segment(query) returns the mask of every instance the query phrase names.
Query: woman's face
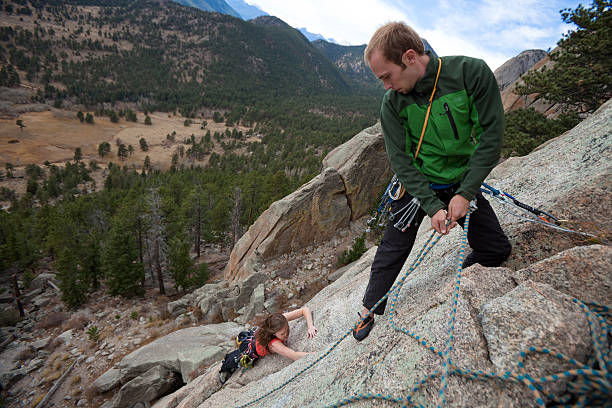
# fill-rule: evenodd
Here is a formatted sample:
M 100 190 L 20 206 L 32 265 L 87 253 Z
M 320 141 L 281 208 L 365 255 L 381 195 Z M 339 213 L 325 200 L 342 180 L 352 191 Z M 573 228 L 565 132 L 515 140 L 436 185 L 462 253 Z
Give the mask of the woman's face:
M 284 342 L 286 341 L 289 335 L 289 326 L 287 325 L 282 329 L 276 332 L 275 331 L 275 336 L 280 340 Z

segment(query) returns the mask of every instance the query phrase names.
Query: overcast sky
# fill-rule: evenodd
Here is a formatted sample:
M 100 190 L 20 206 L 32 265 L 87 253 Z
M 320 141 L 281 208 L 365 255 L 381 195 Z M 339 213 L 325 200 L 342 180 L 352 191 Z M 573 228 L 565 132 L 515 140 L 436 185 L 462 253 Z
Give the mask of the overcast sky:
M 320 34 L 343 45 L 358 45 L 367 43 L 374 31 L 381 25 L 389 21 L 404 21 L 413 27 L 422 37 L 426 38 L 439 55 L 466 55 L 484 59 L 493 70 L 522 51 L 536 48 L 543 49 L 554 48 L 558 40 L 572 27 L 562 22 L 559 10 L 569 8 L 575 9 L 580 2 L 568 0 L 355 0 L 244 0 L 250 4 L 255 5 L 270 14 L 278 17 L 295 28 L 305 27 L 309 32 Z M 581 2 L 587 5 L 591 3 L 586 0 Z

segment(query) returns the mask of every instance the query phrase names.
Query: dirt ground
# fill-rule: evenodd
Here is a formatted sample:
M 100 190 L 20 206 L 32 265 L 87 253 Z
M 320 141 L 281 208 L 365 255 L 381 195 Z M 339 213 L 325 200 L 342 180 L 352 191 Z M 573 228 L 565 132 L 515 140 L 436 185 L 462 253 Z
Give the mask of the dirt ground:
M 42 166 L 45 161 L 61 166 L 67 161 L 73 160 L 76 148 L 81 147 L 84 162 L 96 161 L 103 169 L 111 162 L 141 169 L 146 156 L 150 157 L 152 168 L 166 171 L 170 167 L 172 156 L 184 140 L 194 135 L 198 141 L 209 129 L 212 135 L 216 132 L 224 133 L 228 127 L 223 123 L 215 123 L 211 118 L 193 119 L 191 126 L 184 126 L 185 118 L 170 113 L 156 112 L 150 114 L 152 125 L 144 125 L 144 113 L 137 113 L 138 123 L 128 122 L 122 119 L 117 123 L 112 123 L 108 117 L 95 117 L 94 124 L 81 123 L 76 116 L 76 112 L 56 109 L 41 112 L 29 112 L 10 119 L 0 119 L 0 169 L 4 174 L 6 164 L 11 162 L 15 167 L 14 174 L 17 178 L 0 180 L 0 187 L 7 187 L 13 190 L 20 196 L 24 194 L 27 182 L 24 176 L 26 164 L 35 164 Z M 116 155 L 119 143 L 134 146 L 134 154 L 122 162 Z M 111 144 L 111 153 L 103 158 L 98 155 L 98 147 L 103 141 Z M 98 186 L 103 185 L 103 171 L 99 170 L 92 175 Z M 223 148 L 213 139 L 213 151 L 223 155 Z M 141 138 L 145 139 L 149 148 L 146 152 L 141 150 L 139 142 Z M 246 133 L 250 128 L 237 125 L 236 130 Z M 175 132 L 175 142 L 167 141 L 167 136 Z M 251 136 L 246 141 L 259 141 L 261 137 Z M 207 157 L 195 164 L 206 165 L 208 161 Z M 20 119 L 26 127 L 21 129 L 16 123 Z M 207 122 L 206 129 L 201 128 L 203 121 Z M 236 153 L 245 153 L 243 148 Z M 182 160 L 187 164 L 192 164 L 185 159 Z

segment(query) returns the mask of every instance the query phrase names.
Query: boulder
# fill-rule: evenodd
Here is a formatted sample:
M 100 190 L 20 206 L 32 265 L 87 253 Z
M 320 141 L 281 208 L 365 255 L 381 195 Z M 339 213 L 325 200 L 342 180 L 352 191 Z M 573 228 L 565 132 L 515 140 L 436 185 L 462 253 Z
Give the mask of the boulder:
M 30 284 L 29 288 L 32 289 L 42 289 L 47 286 L 47 282 L 50 281 L 57 286 L 58 284 L 56 274 L 50 273 L 43 273 L 39 274 L 34 278 Z
M 217 390 L 222 387 L 218 379 L 218 373 L 222 363 L 218 363 L 208 368 L 205 373 L 195 379 L 184 387 L 173 393 L 162 398 L 153 405 L 152 408 L 196 408 Z
M 372 210 L 372 205 L 378 198 L 391 178 L 393 174 L 387 158 L 382 131 L 379 122 L 375 126 L 365 129 L 346 142 L 332 150 L 324 159 L 322 163 L 323 168 L 331 167 L 337 170 L 344 182 L 346 194 L 351 212 L 351 221 L 356 220 L 368 214 Z
M 513 277 L 520 282 L 530 280 L 548 284 L 557 290 L 576 298 L 586 303 L 597 303 L 601 305 L 609 305 L 612 301 L 612 247 L 599 245 L 571 248 L 547 259 L 538 262 L 516 272 Z
M 51 300 L 51 297 L 44 295 L 35 296 L 32 300 L 33 305 L 39 308 L 41 308 L 49 304 Z
M 180 380 L 175 373 L 157 365 L 146 372 L 123 385 L 113 401 L 113 408 L 131 407 L 138 403 L 148 403 L 164 395 L 181 384 Z
M 92 385 L 97 392 L 104 392 L 116 387 L 121 383 L 125 383 L 153 368 L 159 366 L 179 374 L 184 383 L 191 381 L 190 375 L 194 370 L 203 365 L 209 366 L 218 361 L 227 353 L 235 348 L 235 336 L 245 328 L 231 321 L 225 323 L 193 327 L 175 331 L 154 341 L 127 355 L 111 369 L 98 378 Z
M 50 342 L 51 342 L 52 338 L 51 336 L 37 340 L 32 343 L 32 347 L 36 350 L 40 350 L 46 348 Z
M 58 340 L 63 342 L 68 345 L 71 343 L 73 331 L 74 330 L 70 329 L 66 331 L 57 336 L 57 338 Z
M 223 276 L 228 280 L 242 280 L 256 271 L 254 266 L 261 261 L 302 248 L 315 242 L 320 242 L 331 237 L 338 228 L 348 227 L 351 216 L 343 181 L 337 170 L 328 167 L 320 174 L 294 192 L 282 199 L 273 203 L 254 223 L 235 245 Z
M 104 373 L 99 377 L 92 383 L 92 387 L 95 391 L 99 393 L 103 393 L 111 390 L 115 388 L 120 385 L 124 376 L 120 369 L 115 368 L 111 368 Z
M 592 341 L 586 316 L 579 306 L 571 301 L 571 297 L 559 292 L 547 284 L 525 281 L 508 293 L 489 302 L 482 307 L 480 314 L 483 332 L 488 344 L 489 356 L 495 367 L 497 372 L 518 371 L 518 357 L 520 352 L 527 351 L 529 347 L 544 347 L 555 352 L 559 352 L 582 363 L 586 364 L 592 351 Z M 534 378 L 548 375 L 561 373 L 574 367 L 570 364 L 545 355 L 538 354 L 529 358 L 525 365 L 528 373 Z M 567 384 L 563 381 L 544 385 L 546 394 L 563 395 Z
M 264 293 L 264 285 L 260 284 L 253 292 L 250 301 L 250 303 L 246 306 L 244 314 L 239 318 L 239 323 L 244 324 L 253 319 L 257 313 L 263 312 L 264 306 L 264 302 L 265 298 Z

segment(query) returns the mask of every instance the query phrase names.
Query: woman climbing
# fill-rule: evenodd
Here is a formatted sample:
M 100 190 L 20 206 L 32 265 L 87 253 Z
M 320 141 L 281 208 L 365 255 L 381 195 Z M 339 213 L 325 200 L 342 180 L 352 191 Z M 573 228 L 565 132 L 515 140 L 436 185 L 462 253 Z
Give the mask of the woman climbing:
M 282 314 L 278 313 L 271 314 L 261 319 L 259 326 L 247 331 L 241 332 L 236 340 L 239 345 L 238 349 L 226 355 L 219 373 L 219 380 L 223 385 L 236 369 L 240 366 L 247 368 L 252 366 L 256 360 L 270 353 L 275 353 L 289 358 L 294 361 L 311 353 L 293 350 L 285 345 L 287 339 L 290 331 L 288 322 L 304 316 L 308 328 L 307 335 L 310 339 L 317 334 L 317 329 L 313 324 L 312 314 L 309 308 L 305 306 L 302 308 Z

